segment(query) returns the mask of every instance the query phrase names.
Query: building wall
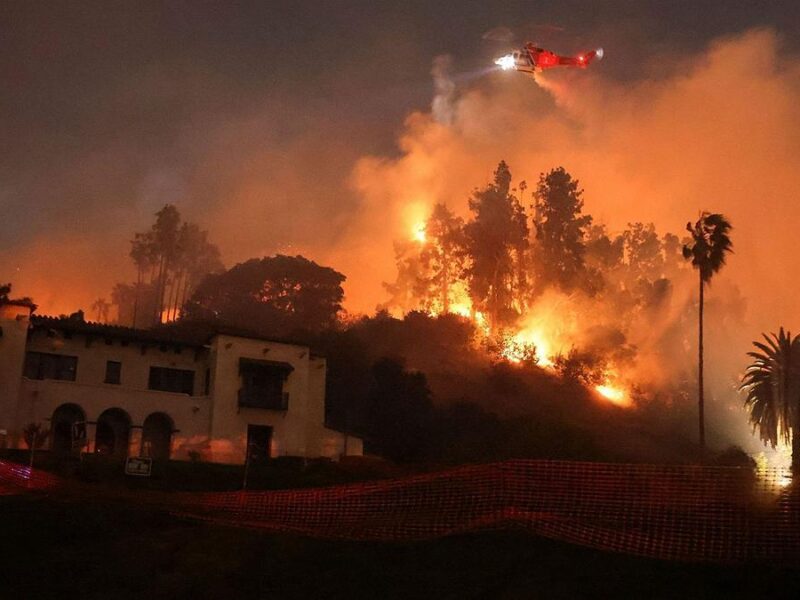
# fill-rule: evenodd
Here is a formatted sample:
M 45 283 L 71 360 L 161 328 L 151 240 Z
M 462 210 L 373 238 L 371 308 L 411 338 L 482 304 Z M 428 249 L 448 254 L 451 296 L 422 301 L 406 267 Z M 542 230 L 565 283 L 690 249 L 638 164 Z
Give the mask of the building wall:
M 163 367 L 194 371 L 194 395 L 205 395 L 205 373 L 209 365 L 208 350 L 176 345 L 151 345 L 134 342 L 124 342 L 119 339 L 93 337 L 75 333 L 70 340 L 62 332 L 56 331 L 49 333 L 38 328 L 31 335 L 27 344 L 27 350 L 73 356 L 78 358 L 76 382 L 89 385 L 102 385 L 105 379 L 107 361 L 121 362 L 121 381 L 118 386 L 129 390 L 148 391 L 150 367 Z
M 211 455 L 215 462 L 243 462 L 245 457 L 248 425 L 265 425 L 273 428 L 271 456 L 320 456 L 317 448 L 308 439 L 309 422 L 321 409 L 324 413 L 324 389 L 321 397 L 316 393 L 311 397 L 309 384 L 310 372 L 310 353 L 308 348 L 267 341 L 220 335 L 212 342 L 214 412 L 212 420 L 211 443 Z M 239 366 L 241 358 L 289 363 L 293 368 L 284 385 L 284 391 L 289 394 L 288 407 L 286 411 L 244 407 L 238 407 L 238 394 L 241 384 Z
M 2 327 L 2 337 L 0 337 L 0 448 L 18 445 L 17 415 L 27 336 L 29 326 L 30 308 L 11 304 L 0 305 L 0 327 Z
M 326 365 L 324 359 L 312 357 L 307 347 L 218 334 L 208 346 L 196 347 L 123 341 L 123 336 L 107 337 L 36 328 L 28 335 L 28 308 L 20 311 L 8 309 L 2 315 L 3 335 L 0 339 L 0 430 L 8 430 L 8 445 L 22 447 L 19 431 L 27 424 L 34 422 L 48 424 L 57 408 L 65 404 L 76 404 L 85 414 L 89 444 L 85 451 L 95 451 L 96 420 L 108 409 L 119 408 L 128 415 L 132 426 L 128 449 L 130 455 L 139 455 L 141 448 L 141 427 L 151 413 L 165 413 L 174 424 L 171 458 L 185 459 L 195 452 L 206 461 L 241 464 L 245 461 L 248 425 L 266 425 L 272 428 L 271 456 L 338 457 L 345 451 L 344 435 L 324 427 Z M 242 382 L 239 367 L 241 358 L 289 363 L 294 368 L 283 386 L 289 397 L 287 410 L 271 410 L 239 406 L 238 395 Z M 76 381 L 30 380 L 22 376 L 26 350 L 77 357 Z M 148 390 L 150 366 L 194 370 L 194 395 Z M 121 362 L 120 384 L 105 383 L 107 361 Z M 361 454 L 360 440 L 348 437 L 347 454 Z M 208 395 L 206 391 L 206 370 L 208 374 Z
M 141 428 L 146 418 L 153 413 L 165 413 L 173 421 L 175 429 L 173 433 L 171 458 L 188 460 L 190 451 L 203 452 L 208 436 L 211 411 L 211 399 L 207 397 L 148 390 L 131 390 L 120 386 L 104 384 L 89 384 L 65 381 L 23 379 L 21 384 L 19 426 L 34 422 L 47 424 L 58 407 L 67 404 L 75 404 L 83 410 L 88 423 L 87 432 L 88 446 L 83 451 L 95 452 L 96 422 L 103 412 L 110 409 L 119 408 L 129 415 L 132 426 L 128 447 L 128 454 L 134 456 L 139 455 L 141 448 Z
M 18 410 L 14 425 L 16 431 L 33 422 L 48 423 L 56 409 L 65 404 L 74 404 L 83 409 L 87 423 L 88 452 L 94 451 L 96 422 L 105 410 L 118 408 L 130 417 L 132 427 L 129 439 L 129 455 L 139 455 L 141 448 L 141 427 L 151 413 L 165 413 L 173 421 L 172 456 L 178 459 L 188 458 L 190 450 L 204 450 L 210 428 L 211 400 L 205 394 L 205 374 L 208 367 L 208 350 L 176 345 L 157 345 L 79 334 L 67 336 L 62 331 L 37 329 L 31 333 L 21 354 L 23 362 L 26 351 L 42 352 L 77 357 L 76 381 L 21 379 L 18 395 Z M 150 367 L 165 367 L 194 371 L 194 395 L 148 390 Z M 121 362 L 120 384 L 104 384 L 107 361 Z

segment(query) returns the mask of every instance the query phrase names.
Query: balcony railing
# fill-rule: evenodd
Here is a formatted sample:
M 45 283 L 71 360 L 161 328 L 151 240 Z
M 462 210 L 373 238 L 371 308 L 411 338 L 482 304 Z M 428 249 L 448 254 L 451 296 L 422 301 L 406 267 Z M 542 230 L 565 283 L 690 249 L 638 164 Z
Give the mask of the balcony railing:
M 275 393 L 270 393 L 263 390 L 250 388 L 243 388 L 238 391 L 238 405 L 242 407 L 284 411 L 288 410 L 289 392 Z

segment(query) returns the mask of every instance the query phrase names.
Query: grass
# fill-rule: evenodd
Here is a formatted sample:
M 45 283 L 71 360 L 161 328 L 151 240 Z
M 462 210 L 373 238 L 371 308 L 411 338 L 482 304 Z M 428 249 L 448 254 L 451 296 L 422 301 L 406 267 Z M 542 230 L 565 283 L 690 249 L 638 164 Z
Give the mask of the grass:
M 39 496 L 0 497 L 0 598 L 192 598 L 349 598 L 443 598 L 687 598 L 796 597 L 800 591 L 800 571 L 788 571 L 763 566 L 729 567 L 669 563 L 594 551 L 513 532 L 483 533 L 415 543 L 352 543 L 324 541 L 214 526 L 175 518 L 163 513 L 98 500 L 77 504 Z

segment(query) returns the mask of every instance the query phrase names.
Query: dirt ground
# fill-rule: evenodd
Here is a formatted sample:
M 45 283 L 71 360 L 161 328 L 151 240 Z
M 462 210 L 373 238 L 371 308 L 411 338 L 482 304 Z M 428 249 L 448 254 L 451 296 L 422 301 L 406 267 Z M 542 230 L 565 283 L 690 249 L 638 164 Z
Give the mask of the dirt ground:
M 537 538 L 521 532 L 482 533 L 419 543 L 356 543 L 332 542 L 215 526 L 174 518 L 167 514 L 104 502 L 74 504 L 36 496 L 0 497 L 0 598 L 28 599 L 43 598 L 227 598 L 437 598 L 685 598 L 800 597 L 800 568 L 796 571 L 753 565 L 729 567 L 669 563 L 595 551 Z

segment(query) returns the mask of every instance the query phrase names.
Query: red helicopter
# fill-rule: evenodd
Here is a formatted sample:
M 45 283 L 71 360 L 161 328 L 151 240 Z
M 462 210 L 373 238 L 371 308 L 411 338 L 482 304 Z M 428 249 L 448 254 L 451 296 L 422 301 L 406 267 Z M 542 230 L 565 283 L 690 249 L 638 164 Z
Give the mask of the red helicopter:
M 531 42 L 527 42 L 524 47 L 496 60 L 495 64 L 505 71 L 513 69 L 522 72 L 532 74 L 548 69 L 561 66 L 585 68 L 592 62 L 603 58 L 604 52 L 602 48 L 582 53 L 575 56 L 560 56 L 551 51 L 536 46 Z

